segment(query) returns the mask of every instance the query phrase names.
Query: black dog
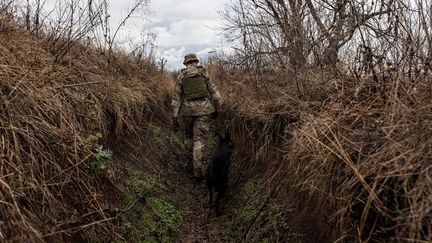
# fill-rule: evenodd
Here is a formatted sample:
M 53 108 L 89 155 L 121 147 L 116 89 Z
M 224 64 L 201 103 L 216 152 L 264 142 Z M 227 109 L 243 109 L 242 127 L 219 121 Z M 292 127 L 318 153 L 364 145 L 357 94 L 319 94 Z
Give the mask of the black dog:
M 219 202 L 226 192 L 227 188 L 228 180 L 228 174 L 230 159 L 234 147 L 230 139 L 228 133 L 224 138 L 218 134 L 218 141 L 214 151 L 212 155 L 209 160 L 206 177 L 207 185 L 210 195 L 209 205 L 215 207 L 216 207 L 216 212 L 219 216 L 220 213 Z M 213 192 L 217 192 L 216 202 L 213 205 Z

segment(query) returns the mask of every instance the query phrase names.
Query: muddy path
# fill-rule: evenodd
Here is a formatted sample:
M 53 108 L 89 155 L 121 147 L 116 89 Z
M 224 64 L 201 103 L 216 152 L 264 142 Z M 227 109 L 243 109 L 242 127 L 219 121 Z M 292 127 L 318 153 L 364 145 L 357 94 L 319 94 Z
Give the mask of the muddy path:
M 143 215 L 139 220 L 131 221 L 140 227 L 136 227 L 137 237 L 144 235 L 144 239 L 153 239 L 157 242 L 271 242 L 324 242 L 317 238 L 307 237 L 319 231 L 316 227 L 308 227 L 310 220 L 302 216 L 306 213 L 293 209 L 288 201 L 285 208 L 275 199 L 270 199 L 261 177 L 254 170 L 250 173 L 244 170 L 244 164 L 250 159 L 233 156 L 231 163 L 228 190 L 227 194 L 222 201 L 222 215 L 217 216 L 213 208 L 208 208 L 209 193 L 204 181 L 199 183 L 192 179 L 192 165 L 186 158 L 180 139 L 176 137 L 169 131 L 155 127 L 118 148 L 117 154 L 131 164 L 141 165 L 135 169 L 141 173 L 127 172 L 122 179 L 129 180 L 131 185 L 144 185 L 138 189 L 142 194 L 146 202 L 128 215 L 131 220 Z M 148 144 L 140 140 L 147 136 L 153 138 L 154 143 Z M 165 202 L 169 204 L 155 204 L 155 202 Z M 179 224 L 173 229 L 173 221 Z M 118 162 L 121 167 L 128 163 Z M 142 162 L 147 161 L 148 165 Z
M 147 217 L 141 217 L 142 221 L 132 223 L 145 225 L 141 227 L 136 227 L 136 231 L 151 229 L 141 233 L 144 240 L 152 239 L 156 242 L 222 242 L 219 227 L 219 219 L 213 209 L 208 207 L 209 193 L 204 181 L 197 183 L 192 177 L 192 164 L 185 158 L 185 154 L 180 144 L 181 140 L 176 137 L 168 130 L 164 130 L 158 127 L 153 127 L 136 137 L 131 137 L 129 142 L 123 142 L 121 147 L 116 147 L 115 153 L 120 159 L 117 164 L 127 167 L 123 177 L 117 179 L 128 184 L 144 184 L 137 190 L 144 200 L 143 205 L 137 205 L 136 210 L 130 213 L 131 219 L 140 218 L 140 215 L 151 215 Z M 153 197 L 172 204 L 173 208 L 154 208 L 150 201 Z M 172 225 L 174 218 L 169 213 L 178 212 L 180 222 L 179 227 L 173 230 Z M 147 175 L 147 181 L 153 181 L 154 186 L 147 186 L 145 178 L 141 175 Z M 153 143 L 149 144 L 143 139 L 147 137 L 152 137 Z M 135 171 L 131 171 L 132 165 L 135 165 Z M 153 222 L 156 226 L 152 228 Z M 147 165 L 142 161 L 147 161 Z
M 203 243 L 223 242 L 219 228 L 219 219 L 216 215 L 213 208 L 208 208 L 208 200 L 209 198 L 207 189 L 204 182 L 199 184 L 188 178 L 184 180 L 184 198 L 186 206 L 185 211 L 185 224 L 184 231 L 176 242 L 197 243 Z

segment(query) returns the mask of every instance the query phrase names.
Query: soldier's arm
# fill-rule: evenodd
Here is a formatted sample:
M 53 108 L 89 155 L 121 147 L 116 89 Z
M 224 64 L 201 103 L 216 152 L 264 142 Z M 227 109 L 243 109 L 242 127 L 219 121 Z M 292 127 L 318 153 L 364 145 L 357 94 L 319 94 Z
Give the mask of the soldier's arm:
M 176 80 L 176 82 L 173 96 L 172 100 L 173 116 L 173 117 L 177 117 L 179 112 L 180 107 L 182 102 L 182 95 L 181 80 L 180 75 L 179 75 Z
M 211 77 L 206 70 L 205 75 L 207 78 L 207 85 L 209 93 L 216 111 L 220 111 L 220 101 L 221 97 L 219 92 Z

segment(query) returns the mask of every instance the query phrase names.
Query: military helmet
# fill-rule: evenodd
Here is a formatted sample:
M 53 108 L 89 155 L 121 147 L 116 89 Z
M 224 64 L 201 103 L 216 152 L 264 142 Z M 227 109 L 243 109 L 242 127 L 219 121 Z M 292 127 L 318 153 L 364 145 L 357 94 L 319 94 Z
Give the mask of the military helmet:
M 184 61 L 183 64 L 185 65 L 192 62 L 199 62 L 198 58 L 197 58 L 196 54 L 192 53 L 188 54 L 184 57 Z

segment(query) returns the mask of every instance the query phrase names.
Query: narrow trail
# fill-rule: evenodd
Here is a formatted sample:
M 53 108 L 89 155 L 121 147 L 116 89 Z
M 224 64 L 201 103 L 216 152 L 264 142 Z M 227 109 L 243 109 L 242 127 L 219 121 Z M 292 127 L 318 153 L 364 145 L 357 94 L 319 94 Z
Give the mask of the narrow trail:
M 186 187 L 187 195 L 183 195 L 187 201 L 186 218 L 186 223 L 184 234 L 179 238 L 177 242 L 194 243 L 203 243 L 223 242 L 220 234 L 218 218 L 213 209 L 208 208 L 208 192 L 206 186 L 203 184 L 199 185 L 195 185 L 193 181 L 188 178 L 185 187 Z

